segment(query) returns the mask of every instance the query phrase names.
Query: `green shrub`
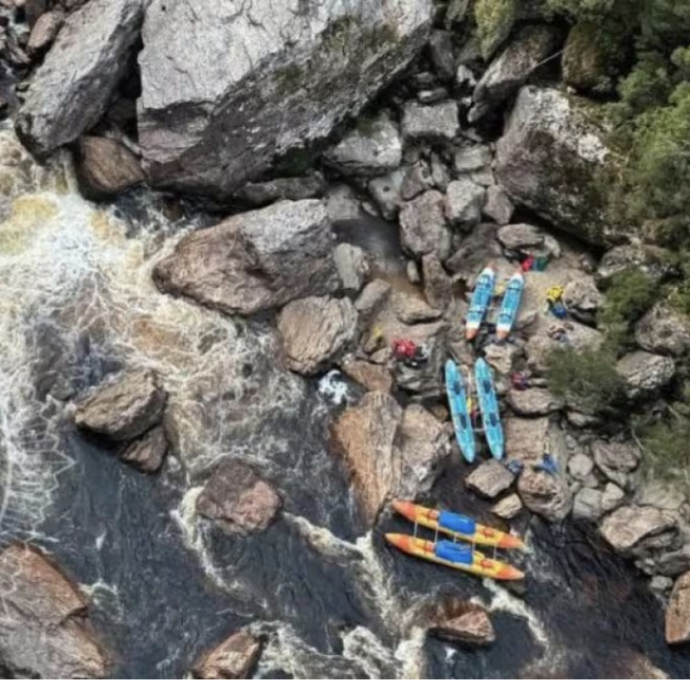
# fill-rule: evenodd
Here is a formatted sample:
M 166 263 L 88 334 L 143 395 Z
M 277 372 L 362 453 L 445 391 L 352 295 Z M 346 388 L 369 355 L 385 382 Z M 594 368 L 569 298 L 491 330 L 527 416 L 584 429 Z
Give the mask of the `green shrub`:
M 636 435 L 643 450 L 645 472 L 650 478 L 669 481 L 681 480 L 678 484 L 686 487 L 686 491 L 690 491 L 690 454 L 687 450 L 690 446 L 690 419 L 673 411 L 670 417 L 664 420 L 641 422 L 637 420 L 635 427 Z
M 486 59 L 492 56 L 495 51 L 509 36 L 518 17 L 520 0 L 476 0 L 474 10 L 475 17 L 482 55 Z
M 623 383 L 615 368 L 616 359 L 614 353 L 609 349 L 577 351 L 566 347 L 553 350 L 548 357 L 547 368 L 547 379 L 549 388 L 554 395 L 565 400 L 570 407 L 586 414 L 603 417 L 608 417 L 619 414 L 621 406 L 625 404 L 625 393 Z

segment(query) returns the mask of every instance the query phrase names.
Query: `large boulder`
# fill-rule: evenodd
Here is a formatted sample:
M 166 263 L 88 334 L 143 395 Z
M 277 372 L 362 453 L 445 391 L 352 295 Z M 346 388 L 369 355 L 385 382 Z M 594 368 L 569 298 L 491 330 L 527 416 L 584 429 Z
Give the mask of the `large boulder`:
M 161 421 L 167 397 L 165 390 L 160 385 L 154 371 L 133 371 L 126 372 L 106 381 L 92 394 L 76 405 L 75 422 L 80 429 L 103 436 L 113 441 L 127 441 L 139 437 Z
M 246 679 L 250 677 L 259 657 L 261 650 L 261 642 L 245 629 L 233 634 L 214 649 L 199 659 L 192 670 L 193 677 L 197 679 L 212 679 L 229 680 Z
M 281 336 L 288 367 L 292 370 L 305 375 L 315 374 L 344 352 L 354 341 L 357 329 L 357 311 L 348 298 L 339 299 L 327 297 L 310 297 L 292 302 L 285 306 L 278 317 L 277 326 Z
M 618 552 L 627 556 L 634 549 L 643 548 L 646 542 L 662 535 L 673 534 L 676 530 L 676 524 L 674 519 L 656 508 L 649 506 L 644 507 L 622 506 L 606 517 L 602 523 L 600 530 L 603 538 Z
M 607 172 L 611 155 L 604 142 L 604 133 L 593 121 L 593 105 L 553 89 L 526 86 L 520 90 L 515 106 L 507 122 L 503 136 L 497 144 L 496 173 L 499 181 L 513 200 L 529 208 L 555 225 L 595 245 L 608 245 L 621 234 L 607 216 L 607 185 L 599 178 Z
M 473 608 L 453 618 L 436 622 L 430 629 L 431 633 L 442 638 L 475 646 L 488 646 L 495 641 L 496 635 L 490 618 L 485 610 L 479 607 Z
M 451 247 L 451 238 L 444 213 L 444 196 L 436 190 L 431 190 L 409 202 L 405 203 L 400 214 L 400 228 L 402 247 L 412 256 L 420 258 L 426 254 L 435 253 L 442 261 L 449 256 Z
M 601 259 L 596 272 L 598 282 L 605 286 L 609 284 L 615 276 L 625 271 L 636 269 L 642 272 L 653 282 L 657 283 L 673 275 L 677 270 L 676 259 L 674 253 L 658 246 L 635 243 L 616 246 L 605 253 Z
M 17 678 L 70 679 L 102 678 L 107 674 L 108 660 L 98 641 L 86 614 L 88 601 L 75 585 L 38 551 L 16 543 L 0 552 L 0 591 L 2 595 L 2 614 L 0 618 L 0 671 L 3 666 Z
M 641 351 L 636 351 L 626 355 L 616 364 L 616 369 L 625 386 L 627 394 L 631 399 L 636 399 L 654 395 L 669 384 L 675 373 L 675 365 L 672 358 Z
M 499 107 L 514 95 L 536 68 L 549 56 L 554 52 L 558 37 L 552 28 L 547 26 L 528 26 L 521 30 L 503 53 L 492 62 L 475 88 L 473 98 L 475 103 L 468 116 L 469 122 L 476 122 Z
M 37 156 L 44 157 L 59 147 L 74 141 L 98 122 L 108 107 L 113 91 L 124 74 L 129 62 L 128 58 L 138 38 L 145 7 L 145 0 L 92 0 L 69 16 L 42 64 L 36 71 L 30 82 L 16 120 L 17 132 L 24 145 Z
M 87 199 L 102 200 L 111 198 L 129 187 L 143 182 L 144 178 L 140 163 L 134 154 L 122 144 L 112 139 L 101 137 L 85 136 L 79 140 L 77 150 L 77 173 L 82 193 Z
M 443 424 L 420 406 L 414 404 L 403 411 L 393 397 L 383 393 L 373 392 L 365 395 L 360 404 L 343 413 L 333 426 L 333 438 L 343 457 L 351 476 L 365 519 L 372 525 L 379 510 L 385 501 L 392 498 L 413 499 L 420 493 L 430 489 L 441 469 L 440 462 L 450 451 L 449 440 Z
M 515 482 L 515 475 L 506 469 L 504 465 L 494 460 L 490 460 L 479 465 L 466 479 L 466 485 L 482 497 L 492 499 L 504 492 Z
M 121 457 L 123 461 L 146 473 L 154 473 L 160 469 L 164 461 L 167 454 L 169 445 L 162 426 L 156 426 L 145 434 L 142 438 L 132 441 L 123 451 Z
M 566 476 L 563 470 L 554 476 L 544 471 L 536 470 L 531 466 L 527 466 L 521 474 L 518 483 L 518 492 L 526 508 L 532 512 L 552 522 L 561 521 L 567 516 L 571 509 L 573 502 Z
M 340 143 L 327 152 L 325 158 L 328 163 L 343 173 L 353 175 L 382 175 L 395 170 L 400 167 L 402 160 L 402 141 L 397 127 L 388 116 L 384 115 L 371 122 L 366 122 L 360 125 L 346 136 Z
M 197 498 L 196 507 L 198 513 L 218 524 L 223 531 L 232 535 L 238 534 L 244 535 L 265 530 L 273 521 L 282 505 L 281 498 L 272 486 L 264 480 L 246 464 L 239 460 L 231 459 L 222 461 L 208 480 L 202 491 Z
M 684 319 L 672 309 L 658 304 L 649 311 L 637 324 L 635 328 L 635 335 L 638 345 L 645 350 L 657 354 L 678 357 L 683 356 L 690 348 L 690 328 Z
M 160 261 L 154 268 L 153 277 L 160 290 L 173 294 L 190 297 L 204 305 L 226 313 L 247 315 L 283 305 L 292 300 L 311 295 L 324 295 L 338 287 L 337 273 L 333 258 L 333 235 L 324 204 L 316 199 L 295 202 L 283 201 L 263 209 L 234 216 L 219 225 L 189 234 L 177 246 L 171 255 Z
M 420 298 L 406 292 L 396 291 L 393 295 L 391 301 L 392 307 L 396 316 L 401 323 L 410 325 L 420 323 L 437 320 L 441 315 L 441 311 L 434 307 L 430 306 L 427 302 Z
M 333 256 L 343 288 L 347 292 L 355 294 L 359 292 L 369 272 L 370 268 L 366 255 L 363 249 L 357 246 L 346 243 L 341 243 L 336 246 Z
M 598 289 L 592 276 L 584 275 L 571 281 L 565 286 L 563 298 L 564 303 L 571 315 L 584 323 L 591 325 L 595 325 L 598 311 L 604 302 L 604 296 Z
M 600 518 L 603 513 L 603 495 L 601 491 L 593 488 L 583 487 L 575 496 L 573 506 L 573 518 L 591 522 L 595 522 Z
M 631 475 L 636 469 L 640 461 L 640 455 L 636 447 L 629 443 L 611 442 L 596 440 L 592 445 L 593 460 L 598 469 L 612 482 L 624 489 L 631 487 L 633 479 Z
M 666 612 L 666 640 L 668 644 L 678 644 L 690 642 L 690 570 L 680 577 L 679 577 L 674 586 Z
M 563 401 L 556 398 L 546 389 L 536 388 L 532 388 L 522 391 L 511 389 L 508 395 L 508 403 L 517 415 L 528 417 L 543 416 L 562 409 L 564 405 Z
M 451 182 L 446 189 L 445 208 L 446 217 L 451 224 L 458 227 L 468 229 L 477 224 L 481 218 L 481 213 L 486 197 L 486 190 L 470 180 L 463 179 Z
M 139 56 L 142 90 L 138 105 L 139 136 L 150 179 L 154 185 L 223 197 L 243 183 L 258 178 L 271 167 L 276 157 L 299 159 L 290 154 L 326 137 L 347 116 L 357 114 L 365 104 L 406 67 L 428 38 L 432 0 L 393 0 L 385 4 L 366 2 L 305 3 L 300 0 L 246 3 L 207 0 L 153 0 L 148 8 L 143 30 L 143 49 Z

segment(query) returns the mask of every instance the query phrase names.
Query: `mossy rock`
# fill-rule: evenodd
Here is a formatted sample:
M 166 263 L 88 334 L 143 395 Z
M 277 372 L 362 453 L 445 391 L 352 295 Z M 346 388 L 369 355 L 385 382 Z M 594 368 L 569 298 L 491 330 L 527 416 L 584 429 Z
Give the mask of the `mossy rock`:
M 509 36 L 520 14 L 520 5 L 519 0 L 476 0 L 474 10 L 476 24 L 481 46 L 482 54 L 485 59 L 489 59 L 506 40 Z

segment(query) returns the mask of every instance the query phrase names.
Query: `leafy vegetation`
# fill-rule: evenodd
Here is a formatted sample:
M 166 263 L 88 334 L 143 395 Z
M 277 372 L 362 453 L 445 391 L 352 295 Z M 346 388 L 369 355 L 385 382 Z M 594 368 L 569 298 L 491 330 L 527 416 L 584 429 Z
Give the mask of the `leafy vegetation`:
M 486 58 L 490 57 L 510 33 L 518 17 L 520 0 L 476 0 L 474 8 L 474 14 L 477 27 L 482 55 Z
M 557 348 L 550 353 L 547 364 L 547 378 L 549 387 L 552 393 L 561 398 L 572 408 L 586 414 L 604 417 L 620 415 L 620 407 L 624 404 L 625 396 L 623 384 L 615 368 L 616 357 L 614 352 L 607 348 L 577 351 L 570 348 Z

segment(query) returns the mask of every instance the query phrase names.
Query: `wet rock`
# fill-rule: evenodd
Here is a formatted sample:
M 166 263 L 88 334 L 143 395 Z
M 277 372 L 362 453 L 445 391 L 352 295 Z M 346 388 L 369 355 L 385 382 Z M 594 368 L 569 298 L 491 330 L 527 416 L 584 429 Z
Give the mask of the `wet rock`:
M 31 31 L 27 46 L 27 53 L 33 56 L 41 54 L 44 51 L 52 44 L 60 29 L 64 20 L 64 14 L 61 10 L 57 9 L 44 13 L 38 18 Z
M 226 533 L 232 535 L 245 535 L 251 533 L 264 531 L 273 522 L 282 506 L 281 498 L 272 486 L 264 480 L 245 463 L 236 459 L 224 459 L 217 467 L 206 483 L 196 502 L 196 509 L 199 514 L 213 521 Z
M 369 272 L 369 264 L 367 260 L 365 252 L 359 247 L 349 244 L 343 243 L 336 246 L 333 256 L 338 273 L 344 290 L 354 293 L 358 293 L 361 289 L 364 282 Z
M 159 289 L 177 296 L 184 295 L 206 306 L 226 313 L 247 315 L 281 306 L 292 300 L 312 295 L 324 295 L 338 287 L 337 273 L 333 259 L 333 236 L 324 204 L 316 199 L 295 202 L 279 202 L 266 208 L 234 216 L 216 226 L 189 234 L 178 244 L 173 253 L 155 266 L 153 276 Z
M 172 4 L 165 0 L 153 0 L 147 10 L 143 31 L 143 49 L 138 57 L 143 91 L 138 103 L 138 122 L 140 142 L 151 184 L 176 190 L 225 197 L 246 182 L 256 180 L 270 168 L 277 157 L 283 159 L 283 167 L 302 162 L 300 151 L 325 138 L 348 116 L 358 114 L 368 101 L 405 68 L 427 40 L 431 13 L 431 1 L 395 0 L 394 5 L 333 3 L 305 13 L 291 0 L 254 3 L 251 9 L 207 0 L 201 6 L 187 1 Z
M 168 443 L 162 426 L 156 426 L 144 435 L 143 437 L 132 442 L 126 447 L 121 456 L 123 461 L 134 466 L 137 469 L 146 473 L 155 473 L 161 468 L 168 451 Z
M 370 319 L 379 309 L 388 297 L 391 290 L 391 285 L 387 282 L 378 278 L 366 285 L 364 289 L 355 302 L 355 307 L 365 321 Z
M 38 551 L 20 544 L 14 544 L 0 552 L 0 589 L 2 593 L 3 613 L 0 617 L 0 664 L 17 678 L 70 679 L 102 678 L 106 676 L 109 662 L 96 637 L 86 613 L 88 601 L 75 585 Z
M 613 511 L 622 505 L 625 501 L 625 493 L 621 488 L 612 482 L 608 482 L 605 487 L 601 503 L 603 512 L 606 513 Z
M 401 192 L 404 179 L 404 174 L 402 170 L 398 170 L 385 176 L 372 179 L 369 183 L 368 188 L 369 192 L 375 201 L 384 218 L 388 220 L 392 220 L 396 218 L 403 204 L 403 201 Z
M 372 121 L 360 124 L 357 129 L 350 132 L 341 142 L 326 153 L 325 158 L 330 165 L 345 174 L 354 175 L 382 175 L 395 170 L 400 167 L 402 160 L 402 142 L 397 127 L 387 115 L 383 115 Z
M 547 389 L 535 388 L 532 388 L 522 391 L 511 389 L 508 395 L 508 403 L 513 410 L 519 415 L 529 417 L 540 416 L 544 416 L 563 408 L 564 403 L 553 396 Z
M 424 283 L 424 292 L 427 302 L 434 308 L 445 311 L 451 303 L 453 296 L 453 285 L 451 279 L 445 271 L 439 259 L 435 254 L 428 254 L 423 257 L 422 262 L 422 268 Z
M 431 33 L 429 44 L 431 59 L 437 74 L 443 79 L 452 79 L 455 73 L 455 61 L 453 43 L 453 35 L 451 31 L 436 30 Z
M 357 312 L 349 298 L 339 299 L 328 297 L 310 297 L 292 302 L 284 307 L 277 320 L 277 327 L 281 336 L 288 367 L 295 372 L 305 375 L 312 375 L 323 369 L 354 343 L 357 329 Z
M 522 472 L 518 481 L 518 492 L 527 509 L 551 522 L 561 521 L 567 516 L 571 509 L 573 502 L 564 472 L 559 473 L 556 477 L 543 471 L 537 471 L 528 466 Z
M 603 513 L 603 508 L 602 503 L 603 495 L 601 491 L 591 488 L 583 487 L 575 496 L 573 507 L 573 518 L 591 522 L 595 522 L 600 518 Z
M 687 323 L 681 316 L 671 309 L 659 304 L 651 309 L 637 324 L 635 328 L 635 335 L 638 345 L 643 349 L 653 353 L 675 357 L 682 357 L 690 348 L 690 329 Z
M 467 476 L 465 481 L 467 486 L 481 496 L 492 500 L 512 486 L 515 480 L 515 475 L 506 469 L 504 465 L 494 460 L 490 460 L 481 464 Z
M 449 222 L 455 226 L 469 228 L 478 223 L 481 218 L 481 213 L 486 197 L 486 191 L 481 187 L 468 180 L 456 180 L 449 184 L 446 192 L 445 203 L 445 212 Z
M 487 191 L 486 201 L 483 209 L 483 213 L 500 225 L 505 225 L 509 223 L 514 211 L 514 205 L 504 190 L 499 186 L 490 186 Z
M 138 37 L 145 3 L 140 0 L 92 0 L 69 16 L 42 64 L 33 75 L 16 120 L 16 128 L 21 141 L 36 156 L 45 157 L 57 148 L 73 141 L 96 124 L 106 111 L 113 92 L 127 68 L 129 56 Z M 63 77 L 67 74 L 71 75 L 70 80 Z
M 444 212 L 444 196 L 436 190 L 432 190 L 409 202 L 405 203 L 400 214 L 400 229 L 402 245 L 406 252 L 415 257 L 420 258 L 426 254 L 435 253 L 442 261 L 450 255 L 450 233 L 446 223 Z
M 159 384 L 155 371 L 133 371 L 123 373 L 101 384 L 93 394 L 77 404 L 75 415 L 75 423 L 79 428 L 108 438 L 113 441 L 124 441 L 136 438 L 150 429 L 161 421 L 168 393 Z
M 669 644 L 680 644 L 690 642 L 690 570 L 676 581 L 669 602 L 666 612 L 666 631 L 665 629 L 666 641 Z
M 366 519 L 371 525 L 384 502 L 391 498 L 414 499 L 416 495 L 430 489 L 440 470 L 440 461 L 450 450 L 449 440 L 443 424 L 419 406 L 415 405 L 403 411 L 392 396 L 373 391 L 365 395 L 359 404 L 343 413 L 333 425 L 333 438 L 343 456 Z
M 641 507 L 623 506 L 607 516 L 602 523 L 600 531 L 605 540 L 619 553 L 628 554 L 635 548 L 643 546 L 647 540 L 676 531 L 676 523 L 672 518 L 653 507 Z
M 343 372 L 357 383 L 370 391 L 378 391 L 384 393 L 390 393 L 393 383 L 392 377 L 388 370 L 383 366 L 371 363 L 364 360 L 359 360 L 350 355 L 345 357 L 342 364 Z
M 437 623 L 430 631 L 437 636 L 454 641 L 476 646 L 488 646 L 495 641 L 496 635 L 490 619 L 486 611 L 480 608 L 476 608 L 466 612 L 457 617 Z
M 587 108 L 575 99 L 555 90 L 526 86 L 521 89 L 503 135 L 497 144 L 496 173 L 500 183 L 515 202 L 525 206 L 564 230 L 595 245 L 606 245 L 621 235 L 622 231 L 606 216 L 608 199 L 606 188 L 598 181 L 600 173 L 604 172 L 610 158 L 608 150 L 603 142 L 603 133 L 588 115 Z
M 608 479 L 624 489 L 630 487 L 632 482 L 631 473 L 635 471 L 640 461 L 640 456 L 635 446 L 627 443 L 609 442 L 598 440 L 592 444 L 592 450 L 594 462 L 597 467 Z
M 624 384 L 629 398 L 636 399 L 655 394 L 669 383 L 673 377 L 675 372 L 674 359 L 641 351 L 637 351 L 624 356 L 616 365 L 616 369 Z
M 571 281 L 565 286 L 563 298 L 564 303 L 571 315 L 584 323 L 595 326 L 597 313 L 604 301 L 604 297 L 598 289 L 592 276 L 583 276 Z
M 491 510 L 492 513 L 505 520 L 510 520 L 517 516 L 522 509 L 523 505 L 520 497 L 516 494 L 511 494 L 498 502 Z
M 539 248 L 544 245 L 544 234 L 538 227 L 525 223 L 520 224 L 507 225 L 498 229 L 498 239 L 505 248 L 511 250 L 523 250 Z
M 144 175 L 140 164 L 136 156 L 122 144 L 114 140 L 101 137 L 85 136 L 79 140 L 77 148 L 77 173 L 82 193 L 86 198 L 94 200 L 104 200 L 113 198 L 126 189 L 144 181 Z
M 439 309 L 432 307 L 423 300 L 408 293 L 400 292 L 396 292 L 393 296 L 392 302 L 394 311 L 398 319 L 405 324 L 413 324 L 436 320 L 442 315 Z
M 434 186 L 429 165 L 423 160 L 416 163 L 405 172 L 403 184 L 401 188 L 401 195 L 404 200 L 409 201 Z
M 325 179 L 321 173 L 314 172 L 305 176 L 278 178 L 272 180 L 247 184 L 240 188 L 237 194 L 237 198 L 254 206 L 265 206 L 278 201 L 290 200 L 295 201 L 318 198 L 322 196 L 326 189 Z M 332 214 L 332 208 L 329 204 L 328 211 L 332 221 L 340 219 Z M 356 202 L 358 210 L 360 204 Z
M 257 662 L 261 651 L 261 642 L 247 631 L 241 630 L 228 638 L 212 651 L 202 657 L 195 665 L 192 671 L 193 677 L 197 679 L 246 679 L 250 677 Z
M 547 26 L 528 26 L 519 32 L 503 53 L 492 62 L 475 88 L 473 96 L 475 104 L 469 113 L 468 118 L 471 123 L 477 122 L 494 111 L 509 99 L 513 97 L 531 74 L 545 59 L 553 53 L 557 43 L 558 37 L 552 28 Z
M 410 102 L 406 104 L 402 122 L 402 128 L 403 136 L 406 141 L 413 141 L 424 140 L 442 142 L 452 141 L 459 131 L 458 107 L 455 102 L 450 100 L 434 105 L 424 106 Z

